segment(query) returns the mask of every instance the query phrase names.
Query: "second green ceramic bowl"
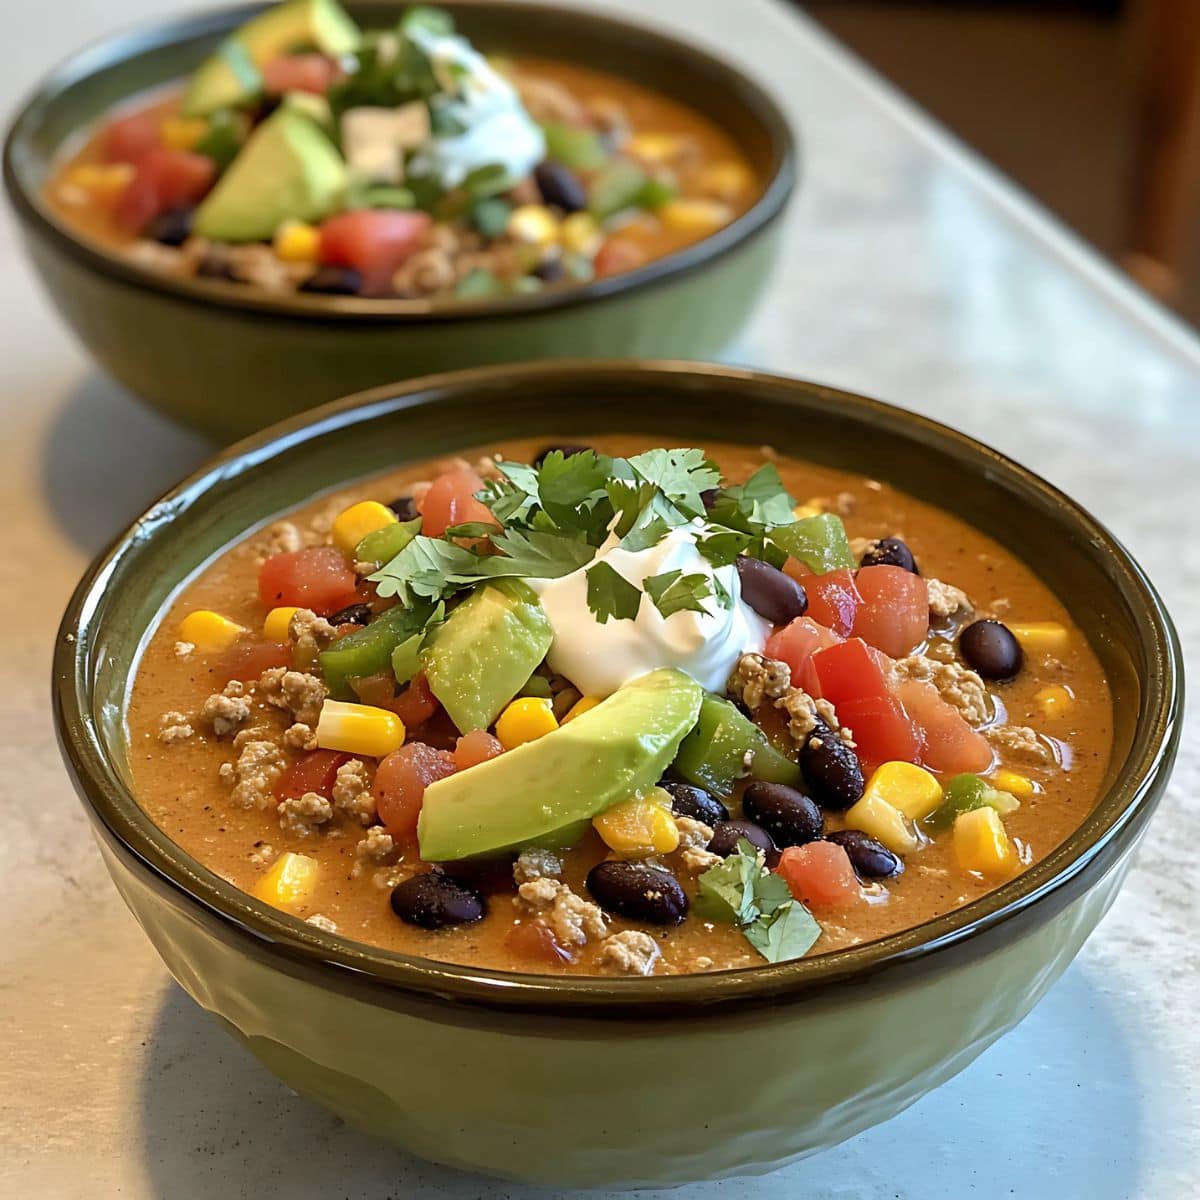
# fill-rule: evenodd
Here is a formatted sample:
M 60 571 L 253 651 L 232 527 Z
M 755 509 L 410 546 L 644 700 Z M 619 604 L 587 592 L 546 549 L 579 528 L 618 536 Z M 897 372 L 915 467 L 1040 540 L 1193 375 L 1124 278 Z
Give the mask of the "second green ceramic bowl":
M 712 237 L 634 271 L 558 292 L 484 302 L 386 301 L 290 294 L 278 298 L 235 283 L 170 277 L 76 239 L 41 199 L 56 155 L 116 103 L 185 76 L 234 28 L 261 5 L 170 21 L 111 38 L 75 56 L 51 75 L 15 119 L 4 149 L 5 184 L 31 258 L 58 310 L 101 365 L 139 397 L 191 426 L 228 440 L 355 389 L 450 368 L 527 359 L 622 355 L 713 357 L 733 338 L 752 308 L 777 252 L 778 220 L 794 187 L 796 139 L 774 101 L 747 76 L 686 43 L 610 17 L 577 9 L 497 0 L 446 0 L 462 30 L 484 49 L 579 62 L 642 83 L 703 113 L 729 132 L 762 179 L 762 195 L 748 212 Z M 346 6 L 364 27 L 387 27 L 409 6 L 401 0 L 352 1 Z
M 356 396 L 236 445 L 154 505 L 90 570 L 67 608 L 54 659 L 54 695 L 60 742 L 114 881 L 179 984 L 289 1085 L 360 1126 L 425 1157 L 518 1180 L 557 1185 L 660 1185 L 766 1170 L 827 1147 L 889 1117 L 958 1071 L 1024 1016 L 1066 967 L 1113 899 L 1169 774 L 1178 742 L 1182 703 L 1182 658 L 1170 621 L 1145 576 L 1105 529 L 1048 484 L 977 442 L 910 413 L 820 386 L 724 368 L 663 364 L 546 364 L 459 373 Z M 980 900 L 915 928 L 853 949 L 774 966 L 666 978 L 549 978 L 450 965 L 390 953 L 324 933 L 244 894 L 181 851 L 140 809 L 132 794 L 122 712 L 141 641 L 176 588 L 233 538 L 319 492 L 373 472 L 509 437 L 568 438 L 613 431 L 640 432 L 674 445 L 736 439 L 888 481 L 933 504 L 953 496 L 955 511 L 1031 565 L 1066 604 L 1103 663 L 1115 698 L 1114 746 L 1099 802 L 1074 834 L 1034 867 Z

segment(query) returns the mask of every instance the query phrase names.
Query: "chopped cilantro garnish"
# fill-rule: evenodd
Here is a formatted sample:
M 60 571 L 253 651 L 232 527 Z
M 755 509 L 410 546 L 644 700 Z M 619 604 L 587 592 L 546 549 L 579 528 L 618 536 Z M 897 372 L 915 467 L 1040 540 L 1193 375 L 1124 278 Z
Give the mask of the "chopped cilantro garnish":
M 680 611 L 709 612 L 703 601 L 714 596 L 711 577 L 702 573 L 684 574 L 677 569 L 644 579 L 644 589 L 665 619 Z
M 821 935 L 821 927 L 806 907 L 795 900 L 789 900 L 770 913 L 761 916 L 742 931 L 749 943 L 769 962 L 776 963 L 803 957 Z
M 639 588 L 625 579 L 606 561 L 602 560 L 593 564 L 587 571 L 587 604 L 599 623 L 604 624 L 610 619 L 635 619 L 639 610 L 642 594 Z
M 714 523 L 751 533 L 761 533 L 764 528 L 791 522 L 796 501 L 787 493 L 775 464 L 767 463 L 752 475 L 744 484 L 724 487 L 718 496 L 710 516 Z

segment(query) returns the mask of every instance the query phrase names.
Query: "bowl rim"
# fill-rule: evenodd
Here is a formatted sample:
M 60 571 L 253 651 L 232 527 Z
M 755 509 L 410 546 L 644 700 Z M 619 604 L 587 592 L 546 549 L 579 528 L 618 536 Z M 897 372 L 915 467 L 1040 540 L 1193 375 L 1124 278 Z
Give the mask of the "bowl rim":
M 840 389 L 744 368 L 665 360 L 561 360 L 467 369 L 371 388 L 276 424 L 236 443 L 210 459 L 137 518 L 88 568 L 67 605 L 53 652 L 52 685 L 55 725 L 64 759 L 101 838 L 159 892 L 225 942 L 286 973 L 385 1007 L 402 1008 L 434 1000 L 474 1009 L 549 1015 L 650 1020 L 801 1000 L 893 971 L 918 973 L 945 968 L 953 950 L 974 957 L 995 948 L 986 935 L 1011 922 L 1016 927 L 1051 916 L 1111 869 L 1135 840 L 1157 804 L 1180 739 L 1183 698 L 1183 655 L 1173 624 L 1152 584 L 1118 540 L 1082 508 L 1036 474 L 977 440 L 919 414 Z M 140 551 L 193 496 L 267 467 L 278 456 L 332 433 L 402 409 L 437 413 L 437 401 L 497 383 L 576 385 L 583 381 L 616 385 L 644 380 L 647 387 L 712 385 L 755 392 L 809 393 L 918 443 L 967 456 L 992 476 L 1003 475 L 1074 527 L 1119 581 L 1154 668 L 1142 679 L 1142 713 L 1125 763 L 1079 827 L 1037 864 L 968 905 L 876 941 L 810 958 L 708 973 L 644 978 L 536 975 L 452 964 L 393 952 L 325 933 L 255 899 L 193 860 L 154 824 L 113 770 L 93 718 L 89 668 L 92 618 L 117 564 Z
M 256 2 L 164 19 L 150 19 L 98 40 L 67 57 L 44 75 L 10 121 L 3 145 L 3 177 L 9 200 L 20 219 L 87 267 L 126 284 L 179 299 L 230 309 L 327 322 L 419 324 L 530 316 L 623 296 L 629 292 L 675 282 L 745 245 L 780 218 L 796 187 L 800 137 L 771 93 L 737 66 L 682 38 L 611 14 L 532 0 L 443 0 L 445 7 L 480 7 L 510 13 L 513 22 L 534 21 L 549 13 L 579 22 L 581 29 L 602 30 L 689 60 L 708 74 L 724 78 L 726 90 L 764 128 L 777 165 L 752 205 L 726 226 L 703 239 L 631 270 L 566 288 L 488 300 L 370 299 L 294 292 L 278 295 L 238 283 L 176 276 L 147 267 L 72 232 L 35 190 L 26 188 L 17 164 L 43 111 L 65 89 L 94 74 L 129 61 L 146 52 L 190 38 L 230 29 L 265 6 Z

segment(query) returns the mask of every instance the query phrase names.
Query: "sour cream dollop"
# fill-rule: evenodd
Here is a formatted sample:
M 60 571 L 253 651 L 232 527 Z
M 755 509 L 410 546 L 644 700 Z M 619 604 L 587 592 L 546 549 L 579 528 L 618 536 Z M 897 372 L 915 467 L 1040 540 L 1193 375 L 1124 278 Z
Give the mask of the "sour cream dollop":
M 554 639 L 548 655 L 549 665 L 588 696 L 607 696 L 630 681 L 660 667 L 675 667 L 690 675 L 707 690 L 722 692 L 741 653 L 763 651 L 771 626 L 742 601 L 739 577 L 735 566 L 715 568 L 696 549 L 696 526 L 675 528 L 653 547 L 638 551 L 621 550 L 614 534 L 602 545 L 592 563 L 558 579 L 532 579 L 527 581 L 540 597 L 541 604 L 553 628 Z M 730 607 L 723 606 L 715 596 L 705 601 L 707 612 L 679 611 L 665 619 L 648 595 L 643 595 L 636 618 L 599 622 L 588 607 L 586 570 L 601 560 L 640 589 L 647 578 L 679 569 L 685 575 L 701 573 L 720 582 L 732 600 Z

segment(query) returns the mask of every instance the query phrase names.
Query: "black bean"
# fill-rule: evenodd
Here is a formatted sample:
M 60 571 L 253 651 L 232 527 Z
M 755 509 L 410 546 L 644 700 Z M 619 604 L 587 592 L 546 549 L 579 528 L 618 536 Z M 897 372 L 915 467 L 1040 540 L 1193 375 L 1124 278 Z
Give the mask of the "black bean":
M 722 822 L 714 828 L 714 834 L 707 848 L 711 852 L 725 858 L 736 852 L 738 840 L 745 839 L 754 847 L 764 851 L 768 865 L 772 866 L 778 861 L 779 852 L 770 834 L 760 826 L 749 820 L 741 818 L 733 818 L 728 821 Z
M 741 555 L 736 560 L 741 586 L 742 599 L 763 618 L 775 625 L 785 624 L 805 613 L 808 603 L 804 588 L 784 572 L 757 558 Z
M 168 210 L 153 218 L 142 231 L 144 237 L 168 246 L 177 247 L 183 244 L 191 234 L 194 209 L 190 207 L 176 207 Z
M 561 452 L 566 457 L 589 451 L 592 447 L 581 444 L 552 444 L 542 448 L 535 457 L 533 461 L 534 466 L 540 468 L 548 455 L 555 451 Z
M 805 782 L 816 801 L 824 808 L 834 811 L 844 811 L 861 798 L 865 785 L 861 764 L 853 749 L 821 718 L 801 749 L 799 761 Z
M 331 295 L 352 295 L 358 293 L 362 285 L 362 275 L 352 268 L 337 266 L 322 266 L 304 281 L 299 290 L 308 293 Z
M 863 567 L 877 565 L 893 565 L 915 574 L 919 574 L 919 570 L 912 552 L 902 540 L 891 536 L 877 540 L 863 555 L 859 564 Z
M 370 608 L 366 604 L 356 603 L 343 608 L 328 618 L 330 624 L 335 626 L 346 624 L 367 625 L 373 615 Z
M 420 515 L 415 502 L 411 496 L 402 496 L 388 503 L 387 507 L 391 509 L 398 519 L 403 522 L 414 520 Z
M 826 834 L 824 840 L 843 846 L 858 876 L 864 879 L 887 878 L 902 873 L 904 869 L 903 860 L 882 844 L 861 831 L 855 830 L 842 830 Z
M 561 257 L 553 256 L 540 261 L 531 274 L 545 282 L 557 282 L 563 279 L 566 273 Z
M 391 893 L 391 906 L 396 915 L 407 923 L 430 929 L 476 922 L 486 915 L 486 904 L 479 892 L 472 886 L 439 873 L 431 872 L 414 876 L 398 885 Z
M 1023 653 L 1019 642 L 1010 630 L 1001 622 L 990 619 L 977 621 L 966 627 L 959 636 L 959 650 L 969 666 L 985 679 L 1000 681 L 1010 680 L 1018 674 L 1023 664 Z
M 581 182 L 571 169 L 561 163 L 545 160 L 534 169 L 534 178 L 545 204 L 557 207 L 568 213 L 580 211 L 587 207 L 587 193 Z
M 801 845 L 819 838 L 823 828 L 823 815 L 817 804 L 809 797 L 796 789 L 783 784 L 754 780 L 746 787 L 742 799 L 743 810 L 750 819 L 767 831 L 778 848 Z
M 659 785 L 672 797 L 672 810 L 676 816 L 687 817 L 701 822 L 712 827 L 730 818 L 729 811 L 721 801 L 700 787 L 673 780 L 662 780 Z
M 674 876 L 664 869 L 631 861 L 612 860 L 599 863 L 589 873 L 586 880 L 587 890 L 605 910 L 631 920 L 658 925 L 676 925 L 683 920 L 688 910 L 687 896 Z
M 230 281 L 235 281 L 236 277 L 228 260 L 222 255 L 210 252 L 202 257 L 196 267 L 196 277 L 203 278 Z

